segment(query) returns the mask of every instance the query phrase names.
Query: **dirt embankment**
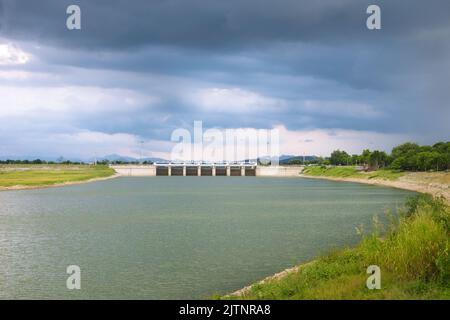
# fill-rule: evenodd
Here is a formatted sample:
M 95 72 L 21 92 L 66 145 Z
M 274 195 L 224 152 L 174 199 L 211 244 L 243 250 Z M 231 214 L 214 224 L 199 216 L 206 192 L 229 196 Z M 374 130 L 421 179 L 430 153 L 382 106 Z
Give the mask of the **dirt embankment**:
M 408 173 L 396 180 L 372 179 L 350 177 L 352 178 L 320 176 L 315 176 L 301 175 L 302 177 L 309 178 L 351 182 L 362 183 L 373 185 L 385 186 L 414 191 L 431 194 L 435 196 L 442 196 L 450 202 L 450 172 L 414 172 L 412 173 Z

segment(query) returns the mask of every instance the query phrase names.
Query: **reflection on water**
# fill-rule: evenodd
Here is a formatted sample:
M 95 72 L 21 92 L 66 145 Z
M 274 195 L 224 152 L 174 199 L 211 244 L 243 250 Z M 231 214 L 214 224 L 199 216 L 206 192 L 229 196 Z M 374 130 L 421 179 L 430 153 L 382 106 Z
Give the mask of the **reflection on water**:
M 155 299 L 202 298 L 218 292 L 230 292 L 300 262 L 310 259 L 335 247 L 354 244 L 359 240 L 354 228 L 362 223 L 369 227 L 373 215 L 400 206 L 411 192 L 373 186 L 318 180 L 244 177 L 152 177 L 148 178 L 122 178 L 88 184 L 48 189 L 0 192 L 0 298 L 134 298 Z M 75 264 L 81 266 L 81 290 L 66 290 L 66 266 Z

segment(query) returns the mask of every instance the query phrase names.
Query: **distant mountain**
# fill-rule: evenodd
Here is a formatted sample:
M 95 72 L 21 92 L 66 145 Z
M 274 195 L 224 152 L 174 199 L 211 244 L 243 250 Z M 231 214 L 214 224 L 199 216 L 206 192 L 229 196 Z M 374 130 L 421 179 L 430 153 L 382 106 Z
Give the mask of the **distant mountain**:
M 165 159 L 153 157 L 149 157 L 151 158 L 143 158 L 142 161 L 150 161 L 154 163 L 154 162 L 165 163 L 171 162 L 170 161 Z
M 132 157 L 124 156 L 116 154 L 109 154 L 111 155 L 106 155 L 101 157 L 93 158 L 89 159 L 93 161 L 95 161 L 93 160 L 102 161 L 106 160 L 109 161 L 115 161 L 130 162 L 134 162 L 138 161 L 136 158 Z
M 286 160 L 296 157 L 293 155 L 281 155 L 280 157 L 279 155 L 279 160 L 280 162 Z
M 101 157 L 99 157 L 95 160 L 99 161 L 103 161 L 106 160 L 112 162 L 145 162 L 143 161 L 152 162 L 169 162 L 166 160 L 161 158 L 153 157 L 137 158 L 115 154 L 112 154 Z M 92 162 L 96 159 L 91 157 L 90 162 Z
M 318 158 L 317 156 L 304 156 L 286 155 L 282 155 L 278 157 L 279 164 L 284 165 L 289 163 L 289 161 L 293 160 L 297 160 L 304 161 L 302 160 L 309 161 L 314 160 Z M 275 158 L 277 157 L 267 157 L 269 156 L 265 157 L 258 158 L 259 163 L 269 163 L 277 159 Z
M 297 160 L 304 161 L 302 160 L 309 161 L 315 160 L 319 157 L 315 156 L 286 156 L 285 158 L 281 159 L 281 156 L 279 163 L 282 164 L 287 164 L 292 160 Z

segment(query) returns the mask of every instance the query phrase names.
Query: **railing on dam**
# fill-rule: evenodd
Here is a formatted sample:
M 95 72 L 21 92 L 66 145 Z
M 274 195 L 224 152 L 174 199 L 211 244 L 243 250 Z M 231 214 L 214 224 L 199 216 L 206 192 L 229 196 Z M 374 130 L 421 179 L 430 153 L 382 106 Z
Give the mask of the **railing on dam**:
M 284 177 L 289 176 L 298 176 L 304 168 L 301 166 L 259 166 L 255 163 L 249 163 L 244 163 L 163 163 L 157 163 L 150 165 L 109 165 L 119 174 L 125 176 L 280 176 Z

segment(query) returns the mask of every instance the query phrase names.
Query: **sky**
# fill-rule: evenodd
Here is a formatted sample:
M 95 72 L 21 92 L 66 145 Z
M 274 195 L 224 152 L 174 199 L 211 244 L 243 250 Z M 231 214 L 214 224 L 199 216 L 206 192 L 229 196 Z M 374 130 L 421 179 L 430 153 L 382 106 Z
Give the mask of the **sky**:
M 86 159 L 111 154 L 168 158 L 174 146 L 171 136 L 175 129 L 192 130 L 195 121 L 201 121 L 204 129 L 235 129 L 278 130 L 280 139 L 279 152 L 283 154 L 328 156 L 334 149 L 343 149 L 350 153 L 358 153 L 366 148 L 390 151 L 394 145 L 408 141 L 429 144 L 450 138 L 450 97 L 450 4 L 449 0 L 407 1 L 324 0 L 320 1 L 270 0 L 69 0 L 0 0 L 0 157 L 62 157 Z M 367 8 L 371 3 L 381 7 L 381 30 L 370 30 L 366 28 Z M 68 30 L 66 9 L 71 3 L 81 7 L 81 30 Z

